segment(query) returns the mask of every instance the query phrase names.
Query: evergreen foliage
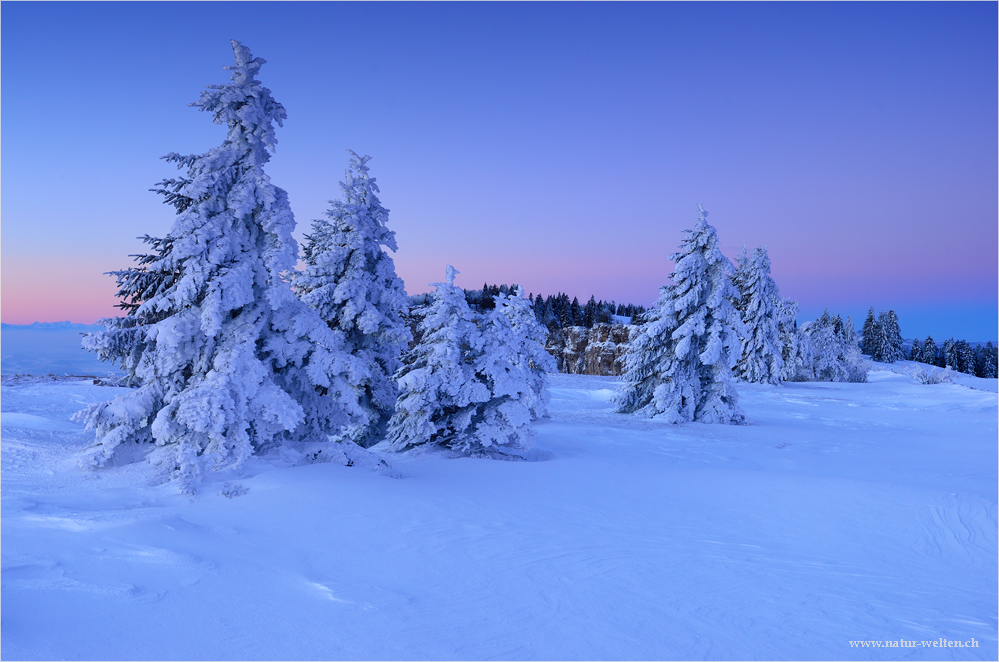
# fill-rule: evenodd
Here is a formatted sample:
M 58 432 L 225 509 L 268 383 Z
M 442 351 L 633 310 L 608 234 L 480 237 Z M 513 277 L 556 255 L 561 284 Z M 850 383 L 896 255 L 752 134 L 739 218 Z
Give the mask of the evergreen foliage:
M 731 371 L 741 354 L 740 334 L 744 334 L 743 323 L 730 301 L 739 297 L 728 276 L 731 265 L 719 250 L 716 230 L 706 222 L 707 213 L 699 206 L 699 217 L 693 229 L 685 231 L 685 238 L 677 252 L 669 257 L 675 264 L 671 285 L 663 287 L 656 308 L 646 314 L 645 324 L 639 328 L 625 355 L 624 383 L 617 399 L 620 412 L 663 418 L 669 422 L 742 423 L 746 418 L 737 403 L 737 395 L 731 379 Z
M 798 308 L 798 303 L 790 298 L 783 298 L 776 301 L 778 328 L 780 338 L 782 363 L 781 380 L 786 381 L 794 379 L 798 373 L 812 365 L 813 357 L 813 351 L 808 336 L 802 333 L 798 327 L 796 320 Z
M 735 305 L 741 316 L 746 332 L 743 338 L 743 349 L 741 357 L 735 367 L 735 375 L 748 382 L 774 384 L 781 383 L 783 368 L 783 345 L 779 328 L 780 314 L 778 307 L 781 302 L 779 291 L 770 274 L 770 261 L 765 248 L 759 246 L 750 258 L 744 249 L 733 281 L 741 294 Z
M 905 356 L 898 318 L 894 310 L 890 310 L 886 313 L 879 315 L 878 323 L 879 333 L 877 334 L 878 344 L 876 360 L 888 363 L 893 363 L 900 360 L 904 360 Z
M 400 391 L 395 414 L 389 422 L 389 440 L 392 448 L 399 451 L 426 445 L 440 446 L 462 455 L 489 456 L 521 456 L 531 445 L 531 419 L 544 416 L 548 398 L 546 374 L 553 369 L 554 361 L 543 348 L 545 330 L 538 323 L 520 287 L 512 297 L 502 291 L 492 294 L 495 306 L 479 315 L 470 309 L 462 291 L 454 285 L 455 269 L 448 265 L 446 283 L 433 284 L 436 291 L 429 306 L 421 311 L 420 340 L 406 355 L 403 366 L 396 375 Z
M 938 359 L 938 350 L 936 344 L 931 336 L 928 335 L 921 348 L 921 352 L 919 360 L 923 363 L 930 365 L 937 365 Z
M 798 381 L 866 382 L 869 363 L 862 358 L 852 320 L 848 317 L 844 323 L 838 315 L 833 319 L 826 309 L 821 317 L 817 320 L 803 324 L 801 330 L 810 349 L 812 358 L 811 364 L 800 370 L 796 376 Z
M 408 301 L 402 280 L 396 275 L 393 260 L 384 249 L 397 250 L 395 233 L 387 228 L 388 212 L 379 202 L 377 181 L 369 175 L 368 156 L 362 157 L 350 150 L 350 157 L 344 181 L 340 183 L 342 199 L 333 201 L 324 219 L 314 221 L 304 247 L 305 271 L 295 275 L 293 286 L 300 298 L 318 312 L 330 328 L 343 334 L 347 350 L 369 368 L 368 376 L 352 386 L 365 418 L 348 430 L 347 437 L 362 446 L 370 446 L 383 435 L 385 424 L 393 413 L 398 392 L 392 376 L 401 366 L 401 358 L 413 337 L 403 320 L 408 311 Z
M 871 306 L 862 328 L 861 334 L 862 338 L 861 349 L 862 353 L 868 355 L 873 359 L 876 351 L 877 344 L 877 338 L 879 334 L 878 324 L 874 312 L 873 306 Z
M 156 190 L 178 213 L 169 235 L 162 239 L 145 238 L 155 252 L 137 257 L 138 267 L 116 273 L 126 319 L 104 320 L 105 329 L 85 337 L 83 345 L 104 358 L 119 359 L 136 388 L 108 402 L 93 405 L 77 415 L 98 435 L 84 462 L 97 467 L 114 458 L 123 444 L 156 443 L 149 459 L 162 465 L 190 491 L 203 468 L 237 467 L 260 448 L 292 441 L 324 441 L 361 415 L 356 402 L 341 396 L 366 377 L 366 366 L 345 351 L 343 334 L 332 331 L 313 310 L 296 298 L 282 275 L 294 269 L 298 248 L 292 236 L 294 220 L 285 191 L 272 185 L 263 168 L 275 146 L 274 126 L 286 118 L 285 110 L 255 78 L 264 60 L 252 57 L 249 50 L 235 40 L 231 83 L 209 86 L 193 106 L 212 114 L 215 122 L 229 127 L 225 142 L 203 154 L 186 156 L 171 153 L 164 158 L 187 172 L 182 178 L 164 180 Z
M 989 341 L 982 350 L 981 357 L 979 363 L 979 371 L 978 376 L 985 378 L 997 378 L 999 375 L 999 366 L 997 360 L 997 348 Z

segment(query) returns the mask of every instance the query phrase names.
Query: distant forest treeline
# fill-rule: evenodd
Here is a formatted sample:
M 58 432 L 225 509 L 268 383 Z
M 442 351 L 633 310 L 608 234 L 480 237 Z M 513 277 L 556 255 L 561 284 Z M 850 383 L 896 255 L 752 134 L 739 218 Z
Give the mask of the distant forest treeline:
M 586 304 L 580 304 L 576 296 L 570 300 L 568 294 L 560 293 L 548 296 L 529 294 L 529 299 L 539 322 L 550 330 L 574 326 L 581 326 L 589 328 L 598 323 L 612 323 L 614 315 L 633 318 L 645 312 L 645 306 L 630 304 L 621 304 L 611 301 L 596 300 L 592 295 Z M 478 312 L 483 312 L 495 308 L 495 297 L 500 294 L 513 294 L 520 285 L 514 284 L 489 285 L 485 282 L 483 288 L 479 290 L 463 289 L 468 305 Z M 418 306 L 427 305 L 430 301 L 430 293 L 410 296 L 411 305 Z
M 978 345 L 962 340 L 949 339 L 940 347 L 929 337 L 924 341 L 914 340 L 909 350 L 905 352 L 894 311 L 875 317 L 871 308 L 861 336 L 861 351 L 876 360 L 890 363 L 904 358 L 941 367 L 948 366 L 961 373 L 992 378 L 997 377 L 997 347 L 990 342 Z M 612 323 L 614 315 L 632 318 L 633 323 L 642 323 L 641 316 L 646 310 L 644 306 L 603 301 L 591 296 L 586 304 L 580 304 L 577 298 L 560 293 L 548 296 L 529 294 L 536 318 L 551 331 L 572 326 L 591 327 L 598 323 Z M 495 308 L 494 297 L 500 294 L 512 294 L 519 286 L 515 284 L 490 285 L 486 282 L 480 290 L 463 290 L 468 305 L 479 313 Z M 410 296 L 411 306 L 423 306 L 430 302 L 430 293 Z M 896 342 L 891 342 L 881 335 L 893 336 Z

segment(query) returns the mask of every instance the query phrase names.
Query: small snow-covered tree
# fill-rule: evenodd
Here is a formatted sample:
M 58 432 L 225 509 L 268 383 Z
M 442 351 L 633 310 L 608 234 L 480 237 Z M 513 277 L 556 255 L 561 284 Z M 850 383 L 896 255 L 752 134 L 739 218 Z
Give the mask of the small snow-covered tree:
M 363 419 L 346 432 L 346 437 L 365 447 L 372 445 L 384 434 L 384 428 L 394 411 L 398 391 L 392 376 L 401 366 L 401 357 L 413 338 L 403 319 L 409 307 L 403 281 L 396 275 L 393 260 L 384 249 L 397 250 L 395 233 L 387 227 L 388 210 L 380 205 L 376 180 L 369 175 L 368 156 L 361 157 L 349 150 L 350 158 L 344 181 L 340 183 L 342 199 L 333 201 L 324 219 L 314 221 L 304 247 L 305 271 L 295 275 L 293 285 L 300 298 L 318 312 L 330 328 L 343 334 L 347 350 L 368 367 L 367 377 L 354 385 L 356 397 L 364 414 Z
M 455 269 L 448 264 L 445 282 L 432 284 L 436 291 L 419 324 L 420 340 L 405 356 L 402 367 L 394 374 L 400 391 L 395 413 L 388 423 L 388 439 L 393 449 L 399 451 L 426 444 L 462 447 L 474 441 L 473 419 L 479 405 L 490 400 L 488 385 L 476 373 L 476 360 L 482 351 L 483 339 L 474 314 L 467 304 L 463 291 L 454 285 Z
M 875 360 L 890 363 L 905 359 L 902 339 L 897 316 L 894 310 L 890 310 L 886 313 L 882 312 L 879 316 L 877 326 L 875 355 L 871 356 Z
M 917 337 L 916 339 L 914 339 L 908 356 L 908 360 L 913 361 L 920 361 L 922 354 L 922 347 L 920 342 Z
M 956 357 L 956 361 L 954 367 L 957 371 L 967 374 L 975 374 L 975 360 L 974 351 L 971 347 L 968 342 L 962 339 L 955 343 L 954 353 Z
M 770 274 L 770 261 L 765 248 L 758 246 L 750 259 L 744 252 L 739 264 L 737 284 L 741 295 L 739 308 L 746 333 L 744 338 L 742 355 L 735 367 L 735 375 L 749 382 L 758 383 L 777 384 L 781 381 L 784 361 L 779 327 L 780 313 L 777 307 L 780 301 L 779 291 Z
M 920 360 L 923 363 L 930 365 L 937 365 L 938 355 L 938 349 L 935 342 L 931 336 L 928 335 L 922 346 Z
M 979 376 L 985 378 L 996 378 L 999 371 L 999 365 L 997 365 L 997 358 L 999 358 L 996 347 L 990 340 L 983 349 L 980 364 L 980 371 Z
M 264 62 L 235 40 L 231 83 L 210 86 L 192 106 L 213 114 L 215 122 L 229 127 L 223 145 L 196 156 L 167 155 L 166 160 L 186 170 L 185 177 L 162 181 L 158 190 L 178 213 L 168 237 L 151 241 L 157 253 L 139 258 L 139 267 L 118 278 L 131 322 L 106 321 L 105 330 L 86 337 L 83 344 L 103 356 L 122 357 L 136 388 L 108 402 L 93 405 L 78 414 L 98 436 L 84 462 L 98 467 L 115 456 L 123 444 L 153 442 L 157 448 L 149 457 L 181 480 L 183 489 L 190 489 L 203 467 L 238 466 L 259 448 L 291 441 L 323 441 L 360 415 L 356 402 L 340 397 L 366 376 L 365 367 L 344 350 L 343 335 L 330 330 L 314 311 L 296 298 L 282 274 L 293 269 L 297 258 L 293 218 L 285 191 L 273 185 L 263 169 L 276 143 L 274 129 L 287 115 L 255 77 Z
M 544 333 L 521 291 L 512 297 L 502 292 L 494 295 L 496 306 L 481 315 L 474 314 L 465 301 L 462 291 L 453 284 L 456 271 L 448 265 L 446 283 L 435 283 L 436 293 L 421 322 L 421 340 L 407 355 L 403 366 L 396 375 L 401 393 L 394 416 L 389 423 L 389 438 L 392 448 L 399 451 L 422 445 L 438 445 L 463 455 L 518 456 L 529 448 L 531 437 L 530 420 L 544 415 L 548 397 L 545 375 L 554 368 L 553 360 L 543 349 Z
M 655 309 L 645 313 L 645 321 L 630 344 L 625 356 L 624 383 L 617 399 L 620 412 L 663 418 L 669 422 L 742 423 L 746 418 L 737 403 L 737 394 L 731 379 L 731 371 L 741 354 L 740 334 L 744 334 L 743 324 L 731 301 L 739 296 L 728 276 L 732 264 L 720 253 L 716 229 L 706 222 L 707 212 L 699 207 L 699 217 L 693 228 L 684 232 L 686 236 L 677 252 L 669 257 L 675 264 L 671 285 L 663 287 Z
M 862 358 L 852 320 L 848 317 L 844 323 L 838 315 L 833 319 L 826 310 L 819 319 L 802 325 L 802 333 L 807 336 L 812 355 L 812 362 L 809 368 L 799 372 L 798 378 L 808 381 L 866 382 L 869 363 Z
M 510 328 L 509 342 L 512 346 L 511 360 L 520 377 L 527 383 L 528 389 L 522 391 L 520 398 L 528 407 L 533 419 L 543 418 L 547 413 L 547 406 L 550 399 L 548 388 L 548 374 L 557 372 L 557 367 L 554 357 L 545 350 L 545 340 L 548 334 L 547 329 L 538 323 L 530 308 L 529 302 L 523 298 L 523 288 L 518 288 L 513 295 L 502 295 L 496 298 L 496 313 L 505 316 Z
M 957 358 L 955 350 L 955 341 L 952 337 L 943 342 L 938 361 L 939 367 L 949 367 L 954 368 L 957 363 Z
M 861 349 L 862 353 L 872 357 L 873 360 L 876 350 L 876 346 L 878 331 L 877 319 L 875 317 L 873 305 L 871 306 L 864 323 L 862 327 L 861 336 L 862 336 Z
M 782 365 L 781 380 L 786 381 L 794 379 L 801 369 L 806 369 L 811 366 L 813 358 L 813 352 L 807 335 L 801 332 L 796 323 L 796 317 L 798 309 L 798 302 L 789 298 L 777 298 L 775 301 L 781 345 Z

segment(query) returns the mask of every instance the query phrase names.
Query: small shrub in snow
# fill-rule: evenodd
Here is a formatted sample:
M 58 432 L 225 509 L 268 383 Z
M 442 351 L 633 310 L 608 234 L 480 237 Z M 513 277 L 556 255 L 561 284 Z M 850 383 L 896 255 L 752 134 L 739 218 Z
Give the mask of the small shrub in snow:
M 248 489 L 239 483 L 234 484 L 227 482 L 223 484 L 219 494 L 226 498 L 235 498 L 244 495 L 248 492 Z
M 927 370 L 919 366 L 908 366 L 901 369 L 892 369 L 892 372 L 896 372 L 911 377 L 921 384 L 928 385 L 947 383 L 953 383 L 953 378 L 954 372 L 949 367 L 939 370 Z

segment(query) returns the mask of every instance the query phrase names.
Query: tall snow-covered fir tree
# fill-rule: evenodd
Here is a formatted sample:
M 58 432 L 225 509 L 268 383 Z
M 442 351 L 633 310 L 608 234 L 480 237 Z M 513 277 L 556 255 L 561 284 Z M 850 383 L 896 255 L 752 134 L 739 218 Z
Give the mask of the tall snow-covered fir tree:
M 229 127 L 225 142 L 203 154 L 187 156 L 170 154 L 163 158 L 187 171 L 184 177 L 162 181 L 158 190 L 178 213 L 168 237 L 148 240 L 156 252 L 138 258 L 139 266 L 116 274 L 128 317 L 105 321 L 105 330 L 86 336 L 84 345 L 104 358 L 119 359 L 137 388 L 109 402 L 94 405 L 77 414 L 98 437 L 84 462 L 98 467 L 114 457 L 125 443 L 155 443 L 149 458 L 171 472 L 189 490 L 203 468 L 238 466 L 259 448 L 290 441 L 323 441 L 360 415 L 356 401 L 341 396 L 366 377 L 366 367 L 344 350 L 343 334 L 332 331 L 311 308 L 296 298 L 282 274 L 293 269 L 297 259 L 293 217 L 285 191 L 273 185 L 263 168 L 275 146 L 274 124 L 281 124 L 286 111 L 255 78 L 263 62 L 235 40 L 231 83 L 209 86 L 193 106 L 212 114 L 215 122 Z
M 741 354 L 740 336 L 745 333 L 739 314 L 730 301 L 740 296 L 728 277 L 732 265 L 721 253 L 715 228 L 707 223 L 707 212 L 698 206 L 699 216 L 693 228 L 685 231 L 685 237 L 677 252 L 669 257 L 675 264 L 671 284 L 663 287 L 655 308 L 645 313 L 645 322 L 638 330 L 625 355 L 624 383 L 617 397 L 618 411 L 662 418 L 670 422 L 743 423 L 746 418 L 737 403 L 737 395 L 731 377 L 731 372 Z
M 344 334 L 347 350 L 370 368 L 367 377 L 354 385 L 357 399 L 364 414 L 363 419 L 346 432 L 347 437 L 362 446 L 370 446 L 383 436 L 385 425 L 394 412 L 398 391 L 392 375 L 402 366 L 401 358 L 413 337 L 402 318 L 408 310 L 408 301 L 402 280 L 396 275 L 393 260 L 384 249 L 397 250 L 394 232 L 387 228 L 388 212 L 379 202 L 376 180 L 369 176 L 368 156 L 361 157 L 349 150 L 350 158 L 344 181 L 340 183 L 342 199 L 333 201 L 324 219 L 314 221 L 304 247 L 305 271 L 295 275 L 293 285 L 300 298 L 317 311 L 330 328 Z
M 778 384 L 782 379 L 783 363 L 781 334 L 779 329 L 780 313 L 778 307 L 781 301 L 778 289 L 770 274 L 770 261 L 765 248 L 757 247 L 750 258 L 744 251 L 739 264 L 735 284 L 741 295 L 737 306 L 746 330 L 741 357 L 735 367 L 735 375 L 746 381 L 756 383 Z

